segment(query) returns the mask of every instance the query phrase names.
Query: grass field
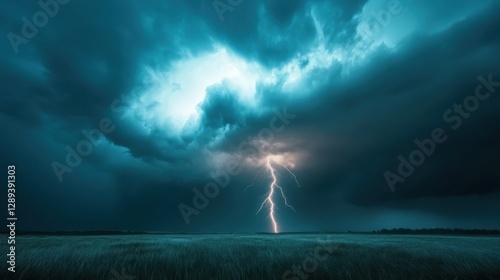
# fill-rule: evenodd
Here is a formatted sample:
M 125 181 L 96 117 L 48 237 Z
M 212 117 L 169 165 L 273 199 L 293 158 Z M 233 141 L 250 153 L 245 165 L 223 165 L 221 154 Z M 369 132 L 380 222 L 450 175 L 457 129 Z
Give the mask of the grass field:
M 258 234 L 206 234 L 192 235 L 170 234 L 144 235 L 66 236 L 17 236 L 16 241 L 16 273 L 7 272 L 7 265 L 4 260 L 0 279 L 51 280 L 107 279 L 124 280 L 166 279 L 365 279 L 500 279 L 500 237 L 426 236 L 363 234 L 282 234 L 278 235 Z M 5 260 L 7 251 L 5 247 L 3 255 Z

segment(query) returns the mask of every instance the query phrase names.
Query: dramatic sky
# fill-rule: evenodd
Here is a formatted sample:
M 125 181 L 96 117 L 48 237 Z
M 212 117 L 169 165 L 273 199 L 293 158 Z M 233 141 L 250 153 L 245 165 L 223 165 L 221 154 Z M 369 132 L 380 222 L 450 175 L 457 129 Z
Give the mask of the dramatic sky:
M 0 124 L 2 128 L 0 161 L 6 175 L 8 165 L 16 165 L 16 201 L 19 230 L 92 230 L 96 229 L 195 232 L 259 232 L 272 230 L 267 204 L 256 214 L 268 194 L 273 177 L 265 166 L 268 155 L 276 177 L 294 211 L 285 205 L 278 188 L 274 188 L 275 215 L 280 231 L 369 230 L 399 227 L 427 227 L 500 228 L 500 130 L 500 70 L 500 3 L 492 0 L 471 1 L 375 0 L 366 1 L 236 0 L 207 1 L 184 0 L 140 1 L 48 0 L 45 9 L 34 1 L 1 1 L 0 33 Z M 286 168 L 296 174 L 300 188 Z

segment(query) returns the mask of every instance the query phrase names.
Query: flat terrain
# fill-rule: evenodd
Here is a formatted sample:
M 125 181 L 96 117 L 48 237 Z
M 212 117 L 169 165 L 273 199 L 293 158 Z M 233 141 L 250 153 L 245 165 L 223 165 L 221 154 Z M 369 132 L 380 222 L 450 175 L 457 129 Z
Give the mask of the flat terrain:
M 3 268 L 0 274 L 0 279 L 53 280 L 105 279 L 128 280 L 161 279 L 307 279 L 435 279 L 500 279 L 500 237 L 358 234 L 212 234 L 143 234 L 139 235 L 65 236 L 17 236 L 16 241 L 16 273 L 6 272 L 6 245 L 3 251 Z

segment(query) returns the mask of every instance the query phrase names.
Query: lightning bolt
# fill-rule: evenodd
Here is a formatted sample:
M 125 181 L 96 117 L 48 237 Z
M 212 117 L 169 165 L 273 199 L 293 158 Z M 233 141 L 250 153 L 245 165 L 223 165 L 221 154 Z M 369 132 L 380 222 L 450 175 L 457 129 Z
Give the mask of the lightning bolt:
M 254 178 L 251 184 L 246 187 L 245 190 L 245 191 L 252 186 L 253 186 L 256 180 L 259 176 L 260 174 L 264 169 L 265 168 L 261 168 Z
M 286 196 L 282 187 L 278 185 L 277 180 L 276 173 L 278 173 L 272 165 L 270 157 L 269 155 L 266 160 L 266 167 L 269 171 L 272 177 L 272 181 L 269 187 L 269 192 L 265 200 L 261 204 L 259 210 L 256 212 L 258 213 L 261 211 L 265 204 L 267 204 L 269 208 L 269 217 L 271 221 L 273 228 L 274 233 L 278 233 L 279 227 L 278 229 L 278 224 L 275 215 L 275 203 L 273 199 L 273 195 L 275 194 L 276 189 L 278 189 L 284 201 L 285 205 L 295 211 L 295 209 L 289 204 Z M 294 173 L 285 166 L 281 164 L 276 162 L 279 165 L 285 168 L 294 178 L 298 186 L 301 187 Z M 254 181 L 255 183 L 255 178 Z
M 299 183 L 295 174 L 288 168 L 284 165 L 277 162 L 276 163 L 281 166 L 289 172 L 290 175 L 291 173 L 291 177 L 292 175 L 295 181 L 299 188 L 300 187 L 301 187 L 300 183 Z

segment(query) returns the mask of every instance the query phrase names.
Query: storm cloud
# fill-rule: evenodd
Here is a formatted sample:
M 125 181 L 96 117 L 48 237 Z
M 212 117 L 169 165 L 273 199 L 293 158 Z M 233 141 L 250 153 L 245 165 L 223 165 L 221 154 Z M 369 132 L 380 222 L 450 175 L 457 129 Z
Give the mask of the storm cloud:
M 4 132 L 0 149 L 2 166 L 16 164 L 21 230 L 78 230 L 111 229 L 174 231 L 270 231 L 266 213 L 255 214 L 266 195 L 270 181 L 262 162 L 270 154 L 295 173 L 302 187 L 295 186 L 292 176 L 282 169 L 279 180 L 296 212 L 280 205 L 277 211 L 284 231 L 350 230 L 372 230 L 387 227 L 440 227 L 499 228 L 500 170 L 499 93 L 500 5 L 495 1 L 382 1 L 149 1 L 142 3 L 115 1 L 41 1 L 2 2 L 0 78 L 0 121 Z M 418 141 L 431 140 L 434 129 L 442 129 L 446 137 L 408 177 L 399 173 L 400 156 L 408 160 Z M 192 200 L 208 183 L 229 180 L 202 210 L 195 207 Z M 478 85 L 487 96 L 472 111 L 458 112 L 455 103 L 468 110 L 467 97 L 476 96 Z M 178 208 L 182 203 L 197 211 L 186 221 Z M 390 187 L 386 171 L 402 179 Z M 239 171 L 224 178 L 228 164 Z M 46 14 L 46 24 L 41 24 L 40 14 Z M 216 2 L 226 3 L 222 11 Z

